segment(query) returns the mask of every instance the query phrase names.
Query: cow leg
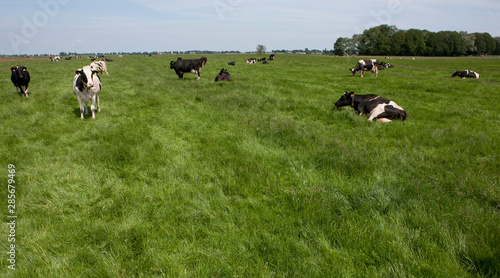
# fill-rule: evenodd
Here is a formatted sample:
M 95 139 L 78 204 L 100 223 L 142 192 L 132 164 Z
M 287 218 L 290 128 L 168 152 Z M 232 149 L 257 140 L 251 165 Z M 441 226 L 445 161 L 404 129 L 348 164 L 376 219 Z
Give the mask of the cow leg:
M 84 111 L 85 109 L 82 98 L 79 96 L 77 96 L 77 98 L 79 103 L 81 115 L 81 117 L 79 118 L 84 119 Z
M 199 69 L 196 71 L 194 72 L 197 74 L 197 78 L 199 81 L 200 77 L 200 70 Z
M 363 78 L 363 75 L 364 71 L 362 70 L 361 69 L 360 74 L 361 78 Z
M 91 99 L 91 106 L 90 106 L 92 114 L 92 119 L 95 119 L 95 104 L 96 98 L 94 95 Z
M 100 112 L 99 97 L 98 93 L 96 96 L 96 97 L 97 112 Z
M 377 121 L 384 123 L 391 122 L 392 120 L 385 118 L 378 118 Z

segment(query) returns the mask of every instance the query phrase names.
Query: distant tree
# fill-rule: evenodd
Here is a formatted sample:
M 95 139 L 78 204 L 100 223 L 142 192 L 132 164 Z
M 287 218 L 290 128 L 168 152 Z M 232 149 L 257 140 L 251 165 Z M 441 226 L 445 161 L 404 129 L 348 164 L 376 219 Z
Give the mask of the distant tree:
M 461 39 L 464 41 L 466 49 L 466 54 L 470 55 L 478 53 L 477 52 L 477 46 L 475 46 L 475 43 L 476 37 L 474 34 L 470 34 L 466 32 L 462 31 L 463 32 L 460 32 Z
M 500 55 L 500 37 L 495 37 L 494 40 L 495 38 L 496 47 L 493 53 L 495 55 Z
M 481 55 L 484 54 L 490 54 L 494 53 L 496 47 L 496 43 L 495 39 L 493 39 L 489 33 L 474 33 L 475 37 L 476 37 L 475 44 L 477 47 L 477 54 Z
M 257 50 L 257 54 L 262 55 L 263 53 L 264 55 L 266 51 L 266 47 L 263 45 L 257 45 L 256 50 Z
M 360 54 L 377 55 L 389 55 L 391 52 L 391 38 L 393 34 L 397 32 L 397 28 L 394 26 L 390 26 L 385 24 L 383 25 L 377 26 L 364 31 L 361 37 L 359 48 Z
M 410 29 L 405 32 L 405 41 L 402 48 L 402 54 L 410 56 L 414 55 L 418 55 L 419 56 L 424 55 L 426 49 L 426 45 L 423 31 L 415 29 Z
M 401 30 L 399 30 L 391 36 L 391 55 L 401 55 L 402 51 L 402 48 L 405 43 L 405 31 Z
M 347 47 L 347 42 L 349 39 L 345 37 L 339 37 L 334 44 L 333 49 L 334 47 L 334 54 L 337 55 L 342 56 L 346 53 Z

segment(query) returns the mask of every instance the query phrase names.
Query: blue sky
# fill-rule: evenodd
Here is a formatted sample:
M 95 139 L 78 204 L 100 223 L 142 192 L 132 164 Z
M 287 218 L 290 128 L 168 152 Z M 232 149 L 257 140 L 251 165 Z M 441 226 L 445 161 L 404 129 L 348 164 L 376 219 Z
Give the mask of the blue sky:
M 475 32 L 487 32 L 494 36 L 500 36 L 500 2 L 496 0 L 381 0 L 359 1 L 327 1 L 311 0 L 305 1 L 265 0 L 201 0 L 179 1 L 144 0 L 99 1 L 91 0 L 80 1 L 72 0 L 36 0 L 10 1 L 0 0 L 0 54 L 57 54 L 61 52 L 76 52 L 85 53 L 206 50 L 228 50 L 253 51 L 258 44 L 266 45 L 268 51 L 275 49 L 332 49 L 337 37 L 350 37 L 368 28 L 383 24 L 394 25 L 403 30 L 413 28 L 438 32 L 444 30 Z

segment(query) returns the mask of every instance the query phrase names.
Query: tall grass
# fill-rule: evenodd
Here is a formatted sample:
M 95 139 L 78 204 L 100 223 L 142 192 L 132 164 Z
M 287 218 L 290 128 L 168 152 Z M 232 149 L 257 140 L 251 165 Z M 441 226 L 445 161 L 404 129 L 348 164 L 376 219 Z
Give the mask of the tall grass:
M 126 56 L 108 64 L 109 76 L 102 76 L 101 112 L 80 121 L 78 103 L 71 88 L 74 71 L 89 62 L 83 59 L 56 63 L 43 60 L 0 62 L 0 156 L 4 185 L 7 180 L 7 163 L 16 165 L 18 227 L 16 232 L 17 260 L 15 272 L 8 270 L 6 258 L 0 261 L 3 277 L 400 277 L 494 277 L 500 273 L 499 107 L 500 77 L 497 58 L 439 58 L 392 60 L 395 67 L 380 72 L 378 78 L 351 76 L 348 70 L 358 59 L 320 56 L 280 55 L 268 65 L 245 65 L 245 55 L 210 55 L 201 80 L 189 73 L 180 81 L 168 64 L 175 56 Z M 370 122 L 350 109 L 334 109 L 334 103 L 345 90 L 361 94 L 372 93 L 394 100 L 408 112 L 408 121 L 385 124 Z M 10 80 L 9 68 L 17 63 L 27 66 L 32 77 L 29 99 L 17 96 Z M 454 70 L 471 69 L 482 74 L 479 80 L 449 79 Z M 236 61 L 236 66 L 228 68 L 233 82 L 214 83 L 215 76 L 229 61 Z M 2 250 L 6 250 L 8 229 L 5 224 L 0 227 Z M 5 191 L 0 200 L 6 213 L 7 195 Z

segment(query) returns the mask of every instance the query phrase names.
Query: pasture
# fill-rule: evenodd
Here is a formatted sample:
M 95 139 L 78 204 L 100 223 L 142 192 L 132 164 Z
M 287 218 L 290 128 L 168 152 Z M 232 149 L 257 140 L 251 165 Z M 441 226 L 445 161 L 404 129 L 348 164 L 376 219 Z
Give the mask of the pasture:
M 205 55 L 209 61 L 199 81 L 194 74 L 185 74 L 181 81 L 168 64 L 178 56 L 125 56 L 108 63 L 109 76 L 102 75 L 101 112 L 81 120 L 78 102 L 71 89 L 75 70 L 89 64 L 88 59 L 54 62 L 46 60 L 0 61 L 0 175 L 3 186 L 0 202 L 4 219 L 0 229 L 1 277 L 493 277 L 500 274 L 500 167 L 499 163 L 500 121 L 500 63 L 498 58 L 430 58 L 379 60 L 394 63 L 394 68 L 380 71 L 379 76 L 351 77 L 349 71 L 360 58 L 296 55 L 279 55 L 269 64 L 246 65 L 244 60 L 254 55 Z M 357 115 L 349 108 L 335 109 L 334 104 L 346 90 L 360 94 L 376 94 L 395 101 L 408 112 L 407 120 L 388 123 L 369 122 L 365 115 Z M 16 166 L 16 271 L 8 269 L 7 183 L 9 163 Z M 29 98 L 20 97 L 10 80 L 10 66 L 25 65 L 31 74 Z M 454 71 L 467 69 L 481 73 L 481 79 L 449 78 Z M 228 68 L 232 82 L 213 82 L 221 68 Z M 236 61 L 236 66 L 226 66 L 229 61 Z M 202 56 L 182 55 L 185 59 Z

